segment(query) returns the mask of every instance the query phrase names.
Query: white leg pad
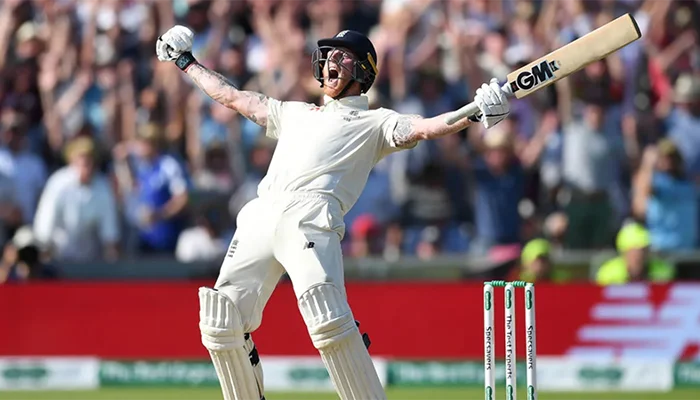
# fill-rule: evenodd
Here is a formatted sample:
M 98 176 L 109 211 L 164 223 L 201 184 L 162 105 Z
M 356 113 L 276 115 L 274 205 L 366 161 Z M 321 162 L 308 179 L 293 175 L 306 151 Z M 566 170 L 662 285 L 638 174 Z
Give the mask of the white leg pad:
M 346 298 L 333 284 L 326 283 L 313 286 L 299 298 L 299 307 L 306 324 L 313 343 L 318 350 L 341 400 L 385 400 L 386 396 L 366 347 L 357 328 Z
M 257 384 L 253 368 L 249 359 L 249 354 L 246 350 L 242 321 L 240 315 L 233 302 L 225 295 L 215 290 L 208 288 L 199 288 L 200 308 L 200 321 L 199 325 L 204 347 L 208 349 L 218 377 L 225 400 L 258 400 L 262 397 Z

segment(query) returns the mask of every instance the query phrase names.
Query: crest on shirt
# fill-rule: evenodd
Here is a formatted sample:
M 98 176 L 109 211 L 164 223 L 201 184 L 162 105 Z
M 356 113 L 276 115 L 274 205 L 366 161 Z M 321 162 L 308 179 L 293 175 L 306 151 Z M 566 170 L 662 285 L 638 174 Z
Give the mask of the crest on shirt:
M 348 122 L 359 119 L 359 111 L 357 110 L 351 110 L 347 115 L 343 117 L 344 120 Z

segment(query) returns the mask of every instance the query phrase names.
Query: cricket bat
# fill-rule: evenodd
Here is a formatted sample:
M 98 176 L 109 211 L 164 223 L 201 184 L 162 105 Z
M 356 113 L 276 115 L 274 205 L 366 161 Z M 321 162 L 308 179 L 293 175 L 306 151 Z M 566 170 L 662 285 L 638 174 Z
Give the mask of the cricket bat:
M 576 72 L 590 64 L 603 58 L 640 38 L 641 33 L 635 19 L 629 14 L 625 14 L 578 39 L 554 51 L 507 75 L 507 81 L 501 88 L 506 95 L 522 98 Z M 464 118 L 477 114 L 479 110 L 476 104 L 473 102 L 449 114 L 446 119 L 446 124 L 451 125 Z

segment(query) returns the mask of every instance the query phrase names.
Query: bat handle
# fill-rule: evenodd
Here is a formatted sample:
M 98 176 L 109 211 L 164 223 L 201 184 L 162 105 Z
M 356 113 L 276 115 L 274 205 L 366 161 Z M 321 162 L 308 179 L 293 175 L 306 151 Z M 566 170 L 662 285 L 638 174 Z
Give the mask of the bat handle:
M 446 117 L 445 121 L 448 125 L 452 125 L 464 118 L 477 114 L 479 112 L 479 108 L 475 102 L 472 102 L 464 106 L 459 109 L 452 112 Z
M 476 115 L 479 111 L 479 109 L 475 102 L 472 102 L 464 106 L 459 109 L 452 112 L 446 117 L 445 121 L 447 125 L 452 125 L 461 120 L 470 116 Z M 506 84 L 502 85 L 501 89 L 508 97 L 512 96 L 512 92 L 510 86 L 507 82 Z

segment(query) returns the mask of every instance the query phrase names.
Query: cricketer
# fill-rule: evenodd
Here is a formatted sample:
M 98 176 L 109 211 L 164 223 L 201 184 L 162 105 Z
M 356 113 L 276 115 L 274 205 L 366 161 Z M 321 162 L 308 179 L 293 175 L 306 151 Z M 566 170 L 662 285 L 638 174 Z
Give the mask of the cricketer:
M 266 129 L 266 135 L 278 141 L 267 173 L 258 188 L 258 197 L 247 204 L 237 216 L 237 227 L 214 288 L 199 288 L 201 338 L 211 357 L 226 400 L 264 400 L 262 368 L 251 335 L 260 325 L 264 308 L 283 273 L 287 273 L 293 285 L 301 315 L 340 398 L 362 400 L 385 399 L 385 394 L 346 298 L 340 241 L 345 231 L 343 218 L 359 197 L 375 164 L 390 153 L 414 147 L 418 141 L 438 138 L 461 131 L 472 122 L 480 122 L 488 129 L 509 115 L 509 104 L 496 79 L 478 88 L 474 98 L 480 113 L 451 125 L 445 123 L 446 115 L 429 118 L 401 114 L 385 108 L 369 110 L 367 93 L 378 74 L 377 55 L 371 40 L 359 32 L 345 30 L 330 38 L 319 40 L 311 62 L 314 77 L 321 83 L 324 94 L 324 105 L 277 100 L 258 93 L 239 90 L 219 74 L 199 64 L 192 55 L 193 31 L 179 24 L 166 32 L 157 40 L 156 52 L 160 61 L 173 62 L 208 96 Z

